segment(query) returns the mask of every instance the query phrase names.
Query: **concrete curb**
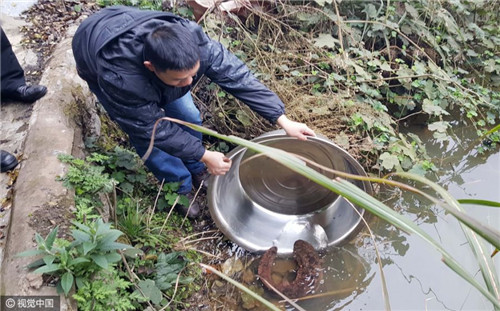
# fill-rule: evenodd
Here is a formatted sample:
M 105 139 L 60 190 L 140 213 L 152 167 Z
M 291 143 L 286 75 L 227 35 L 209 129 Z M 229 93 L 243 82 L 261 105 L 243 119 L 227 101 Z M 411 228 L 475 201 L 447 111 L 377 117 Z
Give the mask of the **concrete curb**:
M 82 144 L 79 127 L 75 125 L 70 112 L 80 103 L 88 103 L 84 98 L 93 98 L 85 82 L 79 78 L 77 74 L 71 49 L 72 34 L 76 31 L 76 25 L 67 31 L 66 38 L 58 44 L 45 70 L 40 83 L 48 87 L 47 95 L 35 103 L 29 123 L 28 131 L 24 145 L 24 160 L 20 169 L 15 187 L 9 227 L 6 235 L 7 239 L 1 273 L 1 295 L 56 295 L 56 288 L 43 286 L 41 276 L 30 273 L 24 267 L 35 259 L 31 257 L 14 257 L 17 253 L 37 247 L 34 241 L 35 230 L 28 224 L 36 214 L 44 213 L 48 208 L 57 208 L 64 211 L 62 217 L 69 218 L 73 207 L 67 203 L 74 201 L 72 192 L 62 186 L 62 182 L 56 181 L 56 177 L 64 175 L 66 169 L 64 164 L 57 158 L 59 154 L 74 154 Z M 77 310 L 74 305 L 61 296 L 61 310 Z

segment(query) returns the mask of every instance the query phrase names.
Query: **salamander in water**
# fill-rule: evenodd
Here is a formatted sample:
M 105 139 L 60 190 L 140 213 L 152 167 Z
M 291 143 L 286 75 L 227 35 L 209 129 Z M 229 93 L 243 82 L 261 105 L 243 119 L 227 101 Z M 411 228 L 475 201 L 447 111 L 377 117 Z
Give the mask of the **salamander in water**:
M 312 245 L 305 241 L 301 240 L 297 240 L 294 244 L 293 256 L 297 264 L 296 278 L 290 282 L 284 278 L 283 281 L 277 284 L 273 281 L 272 274 L 272 269 L 274 261 L 277 255 L 277 247 L 272 247 L 264 253 L 260 261 L 258 269 L 258 275 L 272 286 L 289 298 L 298 298 L 306 295 L 312 292 L 316 291 L 323 277 L 322 262 L 317 252 Z M 264 281 L 263 283 L 268 287 Z

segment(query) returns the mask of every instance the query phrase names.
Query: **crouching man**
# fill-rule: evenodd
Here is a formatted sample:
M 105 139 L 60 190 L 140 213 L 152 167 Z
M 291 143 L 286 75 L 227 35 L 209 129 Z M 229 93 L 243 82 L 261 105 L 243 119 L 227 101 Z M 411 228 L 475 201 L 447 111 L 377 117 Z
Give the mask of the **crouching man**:
M 315 136 L 314 132 L 304 124 L 289 120 L 285 115 L 284 105 L 278 96 L 257 80 L 245 65 L 218 42 L 211 40 L 196 23 L 166 12 L 145 11 L 129 7 L 117 6 L 102 9 L 85 20 L 79 27 L 73 39 L 72 46 L 78 73 L 84 79 L 112 119 L 127 133 L 132 144 L 140 156 L 144 155 L 148 147 L 154 124 L 159 119 L 166 116 L 201 125 L 200 112 L 194 103 L 190 93 L 191 86 L 204 75 L 268 120 L 281 126 L 287 134 L 304 140 L 308 136 Z M 160 181 L 182 183 L 177 193 L 185 195 L 192 201 L 192 186 L 198 187 L 209 174 L 223 175 L 231 168 L 231 162 L 223 153 L 207 150 L 203 146 L 201 133 L 169 121 L 161 121 L 157 127 L 153 151 L 145 164 Z M 200 207 L 194 202 L 187 216 L 194 218 L 199 214 Z M 179 206 L 178 211 L 186 215 L 187 206 Z

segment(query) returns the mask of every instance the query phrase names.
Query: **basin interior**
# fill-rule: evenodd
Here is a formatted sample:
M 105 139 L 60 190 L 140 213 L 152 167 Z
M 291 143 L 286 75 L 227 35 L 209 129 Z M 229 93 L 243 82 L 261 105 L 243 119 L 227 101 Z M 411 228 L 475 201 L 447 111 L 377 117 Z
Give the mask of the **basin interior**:
M 240 183 L 247 196 L 256 204 L 264 208 L 277 213 L 289 215 L 302 215 L 321 210 L 328 207 L 337 199 L 338 195 L 273 160 L 265 156 L 257 155 L 254 151 L 247 150 L 243 155 L 240 163 L 239 172 Z M 299 155 L 328 168 L 336 169 L 335 157 L 332 157 L 332 151 L 328 147 L 316 141 L 302 141 L 287 137 L 278 138 L 275 137 L 271 140 L 259 142 L 262 144 Z M 308 164 L 307 165 L 324 175 L 333 178 L 335 174 Z

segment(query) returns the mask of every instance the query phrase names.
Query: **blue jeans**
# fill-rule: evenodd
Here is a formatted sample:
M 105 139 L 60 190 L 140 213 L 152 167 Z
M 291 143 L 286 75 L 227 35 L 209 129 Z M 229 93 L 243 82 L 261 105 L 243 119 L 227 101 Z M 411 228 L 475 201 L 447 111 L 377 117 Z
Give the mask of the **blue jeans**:
M 202 172 L 206 168 L 203 163 L 195 160 L 185 161 L 179 158 L 173 156 L 154 146 L 153 149 L 145 164 L 148 168 L 155 176 L 159 181 L 172 182 L 181 182 L 180 186 L 177 192 L 181 194 L 186 194 L 190 192 L 192 188 L 192 176 Z M 166 104 L 162 107 L 165 112 L 165 116 L 174 118 L 200 125 L 202 124 L 200 113 L 194 103 L 190 91 L 182 97 L 170 103 Z M 90 89 L 94 93 L 106 109 L 107 104 L 105 96 L 101 93 L 100 88 L 89 84 Z M 138 154 L 142 157 L 147 152 L 147 146 L 141 146 L 132 142 Z M 202 134 L 189 128 L 182 126 L 185 130 L 198 139 L 202 140 Z

